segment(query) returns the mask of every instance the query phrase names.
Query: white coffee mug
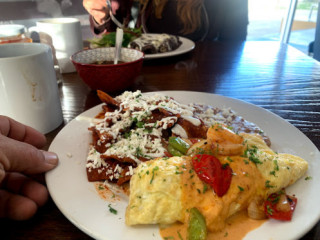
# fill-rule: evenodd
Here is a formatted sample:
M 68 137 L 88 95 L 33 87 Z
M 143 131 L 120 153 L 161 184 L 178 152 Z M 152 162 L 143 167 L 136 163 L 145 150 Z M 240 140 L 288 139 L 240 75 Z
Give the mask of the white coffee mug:
M 15 43 L 11 44 L 0 44 L 0 115 L 6 115 L 22 123 L 32 127 L 45 134 L 57 128 L 62 123 L 63 118 L 56 76 L 54 69 L 52 53 L 51 49 L 48 45 L 40 43 Z
M 63 73 L 76 72 L 75 68 L 70 59 L 71 55 L 83 49 L 83 43 L 81 29 L 80 21 L 76 18 L 51 18 L 42 20 L 36 22 L 36 26 L 29 28 L 30 33 L 34 32 L 38 32 L 40 39 L 40 43 L 45 43 L 51 46 L 53 51 L 54 57 L 56 57 L 60 68 L 60 72 Z

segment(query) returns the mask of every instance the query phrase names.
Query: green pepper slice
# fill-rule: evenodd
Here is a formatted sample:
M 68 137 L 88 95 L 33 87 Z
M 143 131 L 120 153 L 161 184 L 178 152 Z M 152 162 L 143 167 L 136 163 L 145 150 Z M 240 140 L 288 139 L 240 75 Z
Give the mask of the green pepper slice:
M 204 217 L 197 208 L 191 208 L 190 211 L 190 215 L 189 224 L 187 232 L 187 240 L 206 240 L 207 236 L 207 231 L 205 218 Z
M 184 154 L 182 153 L 176 149 L 171 145 L 168 145 L 168 149 L 169 153 L 173 156 L 181 156 Z
M 169 140 L 169 146 L 171 146 L 176 149 L 184 155 L 185 155 L 190 147 L 190 146 L 187 142 L 182 139 L 178 137 L 170 137 Z

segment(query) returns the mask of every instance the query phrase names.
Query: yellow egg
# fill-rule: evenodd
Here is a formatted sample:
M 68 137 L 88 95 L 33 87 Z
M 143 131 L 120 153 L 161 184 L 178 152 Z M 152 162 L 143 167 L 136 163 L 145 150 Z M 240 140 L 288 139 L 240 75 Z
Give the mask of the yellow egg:
M 169 224 L 183 219 L 183 210 L 181 200 L 181 180 L 180 176 L 182 171 L 183 158 L 177 157 L 173 157 L 168 159 L 166 158 L 157 159 L 140 164 L 135 170 L 135 172 L 130 181 L 130 193 L 129 204 L 126 211 L 126 225 L 145 224 L 153 224 L 157 223 L 164 224 Z
M 193 169 L 192 164 L 191 157 L 183 157 L 161 158 L 140 164 L 136 169 L 130 181 L 130 192 L 129 203 L 126 213 L 126 225 L 147 224 L 168 224 L 179 222 L 186 224 L 188 221 L 188 209 L 195 207 L 199 210 L 206 219 L 207 229 L 212 232 L 219 231 L 224 228 L 228 218 L 239 212 L 248 208 L 250 204 L 254 202 L 261 204 L 267 197 L 271 193 L 275 192 L 292 184 L 304 175 L 308 168 L 308 163 L 304 159 L 290 154 L 280 153 L 276 153 L 266 145 L 260 135 L 240 134 L 243 139 L 243 148 L 241 154 L 226 156 L 224 151 L 220 155 L 216 151 L 212 151 L 222 164 L 229 164 L 233 173 L 230 187 L 226 194 L 222 197 L 218 197 L 209 185 L 201 181 Z M 205 142 L 198 143 L 196 149 L 203 145 L 206 152 L 210 152 L 209 146 L 216 146 L 209 141 L 209 145 Z M 192 150 L 192 154 L 197 153 Z

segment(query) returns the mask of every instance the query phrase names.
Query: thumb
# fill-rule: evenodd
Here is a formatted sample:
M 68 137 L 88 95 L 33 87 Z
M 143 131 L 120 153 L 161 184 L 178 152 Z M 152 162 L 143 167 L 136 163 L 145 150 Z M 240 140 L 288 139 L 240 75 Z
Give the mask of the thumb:
M 58 156 L 54 153 L 40 150 L 33 146 L 29 144 L 11 139 L 4 136 L 0 134 L 0 170 L 7 172 L 19 172 L 27 174 L 36 174 L 46 172 L 54 168 L 58 163 Z

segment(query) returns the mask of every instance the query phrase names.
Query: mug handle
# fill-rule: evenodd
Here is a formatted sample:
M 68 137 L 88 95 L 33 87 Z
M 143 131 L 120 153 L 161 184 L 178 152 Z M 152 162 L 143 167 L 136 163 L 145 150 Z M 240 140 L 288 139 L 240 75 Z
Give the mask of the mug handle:
M 62 77 L 61 74 L 61 70 L 58 61 L 56 57 L 56 52 L 54 47 L 52 43 L 53 42 L 45 42 L 45 44 L 49 45 L 51 47 L 53 58 L 54 66 L 56 73 L 58 81 L 58 83 L 61 82 Z M 38 41 L 41 42 L 40 35 L 40 30 L 37 26 L 33 26 L 29 28 L 28 27 L 28 32 L 30 35 L 30 36 L 34 33 L 38 34 L 36 36 Z
M 34 42 L 40 42 L 40 36 L 39 32 L 40 32 L 39 28 L 37 26 L 34 26 L 27 28 L 27 33 L 29 38 L 32 38 Z M 35 34 L 37 35 L 32 35 Z

